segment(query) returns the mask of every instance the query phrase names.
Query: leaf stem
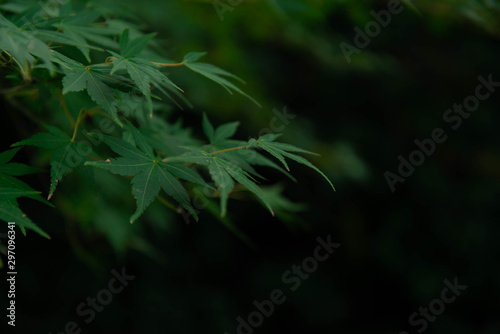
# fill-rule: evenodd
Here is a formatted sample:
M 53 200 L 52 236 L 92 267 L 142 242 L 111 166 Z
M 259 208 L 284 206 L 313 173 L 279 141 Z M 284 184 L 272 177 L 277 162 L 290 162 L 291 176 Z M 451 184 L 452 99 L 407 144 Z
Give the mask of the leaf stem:
M 102 114 L 107 117 L 111 119 L 108 115 L 101 112 L 101 107 L 99 106 L 95 106 L 90 109 L 82 108 L 79 113 L 77 119 L 74 129 L 73 138 L 72 136 L 71 142 L 75 142 L 74 141 L 76 137 L 77 131 L 82 122 L 84 121 L 87 116 L 92 116 L 95 114 Z M 83 116 L 82 114 L 83 111 Z
M 243 149 L 247 147 L 247 145 L 243 145 L 245 146 L 240 146 L 232 148 L 221 150 L 210 153 L 211 156 L 215 156 L 214 155 L 230 151 L 236 150 Z
M 5 95 L 9 94 L 14 93 L 23 89 L 31 85 L 31 82 L 26 82 L 18 86 L 11 88 L 0 90 L 0 95 Z
M 50 48 L 53 43 L 53 41 L 51 41 L 46 45 Z M 58 28 L 56 31 L 56 33 L 62 32 L 60 31 L 62 30 Z
M 5 63 L 6 66 L 10 61 L 11 60 L 7 60 L 3 55 L 3 53 L 4 52 L 0 53 L 0 58 L 3 63 Z
M 157 199 L 163 204 L 167 207 L 173 210 L 177 213 L 181 213 L 182 212 L 180 208 L 177 207 L 169 201 L 163 197 L 161 196 L 157 196 Z
M 70 113 L 65 100 L 64 95 L 61 89 L 61 92 L 60 103 L 68 120 L 69 121 L 71 126 L 73 127 L 75 126 L 75 122 L 72 115 Z
M 17 59 L 13 57 L 10 53 L 4 50 L 5 53 L 10 56 L 11 59 L 19 66 L 21 74 L 23 75 L 23 79 L 26 81 L 31 81 L 31 77 L 28 72 L 24 70 L 24 69 Z
M 71 139 L 71 142 L 74 142 L 76 137 L 77 131 L 80 124 L 81 124 L 85 117 L 87 113 L 87 112 L 86 108 L 82 108 L 79 113 L 77 119 L 77 121 L 74 127 L 74 130 L 73 135 Z M 81 116 L 83 111 L 84 115 L 82 118 Z
M 104 64 L 109 65 L 113 64 L 113 62 L 108 62 L 110 58 L 111 59 L 116 59 L 116 57 L 110 56 L 111 57 L 107 57 L 105 60 Z
M 167 67 L 171 67 L 182 66 L 185 64 L 184 62 L 176 63 L 169 64 L 165 63 L 151 62 L 155 65 Z

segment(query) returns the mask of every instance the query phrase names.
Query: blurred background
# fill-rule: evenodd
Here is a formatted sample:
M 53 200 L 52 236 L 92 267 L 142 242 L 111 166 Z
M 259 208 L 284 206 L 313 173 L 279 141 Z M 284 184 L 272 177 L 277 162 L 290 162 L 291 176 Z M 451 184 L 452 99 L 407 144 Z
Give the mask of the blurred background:
M 67 177 L 53 199 L 56 209 L 28 201 L 20 203 L 34 221 L 52 236 L 50 242 L 32 233 L 18 239 L 18 333 L 63 333 L 67 321 L 81 323 L 82 333 L 237 333 L 237 316 L 245 318 L 256 309 L 252 302 L 267 299 L 274 288 L 284 290 L 287 299 L 254 333 L 263 333 L 415 333 L 423 327 L 408 324 L 410 315 L 440 297 L 446 279 L 468 286 L 465 291 L 425 328 L 426 333 L 500 334 L 499 215 L 500 150 L 499 120 L 500 90 L 494 93 L 454 131 L 442 118 L 445 111 L 474 93 L 480 75 L 500 82 L 500 3 L 495 0 L 453 0 L 403 2 L 403 11 L 390 17 L 392 21 L 347 61 L 339 44 L 344 42 L 354 46 L 355 26 L 364 31 L 366 24 L 374 19 L 370 12 L 388 9 L 386 1 L 299 0 L 183 1 L 126 0 L 121 14 L 134 13 L 143 32 L 158 32 L 157 40 L 167 59 L 180 60 L 189 51 L 208 51 L 204 59 L 245 79 L 244 90 L 262 104 L 261 109 L 240 95 L 229 95 L 220 87 L 186 70 L 172 68 L 170 75 L 184 89 L 194 108 L 182 111 L 172 107 L 171 121 L 180 117 L 201 140 L 201 113 L 206 112 L 214 124 L 240 120 L 239 138 L 245 139 L 271 127 L 273 117 L 285 110 L 291 116 L 279 125 L 284 141 L 321 154 L 311 160 L 332 179 L 337 191 L 333 192 L 320 176 L 304 166 L 290 165 L 298 184 L 277 173 L 264 174 L 280 183 L 267 189 L 279 209 L 274 219 L 257 203 L 230 199 L 228 220 L 221 220 L 208 209 L 201 213 L 199 222 L 189 223 L 157 202 L 132 226 L 127 219 L 135 207 L 127 181 L 96 170 L 96 179 L 104 196 L 96 200 L 91 187 L 74 190 L 79 176 Z M 383 174 L 387 171 L 397 174 L 399 154 L 406 158 L 417 148 L 413 140 L 429 138 L 435 128 L 442 128 L 448 137 L 404 183 L 397 183 L 392 193 Z M 88 325 L 75 313 L 78 305 L 108 285 L 111 270 L 124 268 L 136 278 Z M 342 244 L 294 293 L 282 280 L 282 273 L 312 254 L 320 236 Z M 35 189 L 48 189 L 48 174 L 41 174 L 28 181 Z M 10 111 L 2 114 L 2 122 L 18 122 L 24 115 Z M 9 143 L 24 139 L 27 134 L 15 130 L 7 134 Z M 32 162 L 29 148 L 18 153 L 20 162 Z

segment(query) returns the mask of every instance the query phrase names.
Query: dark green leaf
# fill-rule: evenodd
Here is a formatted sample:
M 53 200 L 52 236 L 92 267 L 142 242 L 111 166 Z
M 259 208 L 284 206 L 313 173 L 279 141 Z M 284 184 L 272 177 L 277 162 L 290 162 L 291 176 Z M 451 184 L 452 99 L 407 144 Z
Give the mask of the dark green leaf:
M 49 235 L 41 229 L 28 218 L 26 216 L 19 208 L 15 200 L 0 200 L 0 220 L 7 222 L 14 222 L 22 229 L 29 229 L 34 231 L 44 237 L 50 239 Z
M 159 158 L 155 156 L 153 150 L 144 137 L 131 123 L 127 121 L 126 126 L 127 130 L 132 134 L 135 142 L 139 148 L 135 147 L 130 143 L 121 139 L 108 136 L 103 136 L 102 140 L 115 152 L 123 156 L 115 159 L 108 159 L 104 161 L 87 161 L 85 165 L 97 167 L 104 169 L 116 174 L 122 175 L 133 176 L 131 181 L 132 185 L 132 194 L 136 200 L 137 206 L 136 210 L 129 220 L 132 222 L 137 220 L 158 195 L 161 188 L 168 195 L 179 203 L 197 219 L 196 214 L 189 201 L 189 197 L 184 187 L 176 178 L 176 176 L 188 181 L 200 184 L 204 184 L 203 180 L 193 171 L 184 166 L 175 164 L 161 162 Z
M 267 135 L 263 136 L 257 140 L 251 139 L 248 143 L 248 148 L 260 147 L 276 158 L 284 165 L 287 170 L 289 170 L 285 157 L 293 160 L 309 167 L 313 169 L 323 176 L 331 186 L 335 190 L 334 186 L 326 175 L 315 166 L 306 159 L 290 152 L 297 152 L 311 154 L 316 154 L 299 148 L 292 145 L 282 143 L 274 142 L 274 140 L 279 136 L 272 134 L 274 135 Z
M 259 103 L 227 79 L 227 78 L 234 79 L 243 83 L 245 82 L 238 77 L 232 74 L 213 65 L 207 63 L 203 63 L 195 62 L 206 53 L 198 52 L 193 52 L 187 54 L 184 58 L 183 62 L 185 66 L 194 71 L 217 83 L 223 87 L 231 94 L 235 91 L 251 100 L 260 107 Z

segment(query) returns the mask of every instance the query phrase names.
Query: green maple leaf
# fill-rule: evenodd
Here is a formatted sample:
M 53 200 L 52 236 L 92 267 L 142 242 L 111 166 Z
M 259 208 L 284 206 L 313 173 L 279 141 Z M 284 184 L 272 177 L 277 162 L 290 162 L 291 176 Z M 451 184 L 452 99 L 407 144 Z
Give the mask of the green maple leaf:
M 0 153 L 0 188 L 15 189 L 27 192 L 24 196 L 37 200 L 50 206 L 52 206 L 52 204 L 40 196 L 39 193 L 34 190 L 29 186 L 13 176 L 20 176 L 35 173 L 42 172 L 43 170 L 22 164 L 9 162 L 20 149 L 21 148 L 16 148 Z
M 236 182 L 241 184 L 258 197 L 274 216 L 274 213 L 272 209 L 261 190 L 256 183 L 257 181 L 248 173 L 238 166 L 225 159 L 214 156 L 204 151 L 194 148 L 192 151 L 180 156 L 167 158 L 166 161 L 171 162 L 188 162 L 202 165 L 207 167 L 211 177 L 220 193 L 221 216 L 225 216 L 227 211 L 227 204 L 229 195 L 233 190 Z
M 51 34 L 46 31 L 46 35 L 50 35 L 55 42 L 61 42 L 61 43 L 75 46 L 85 57 L 90 63 L 90 47 L 87 41 L 92 41 L 102 45 L 106 45 L 108 47 L 116 46 L 116 42 L 109 38 L 102 36 L 106 33 L 106 29 L 102 27 L 92 27 L 88 25 L 96 20 L 97 20 L 100 14 L 92 11 L 86 11 L 62 20 L 54 25 L 62 33 L 55 33 Z
M 233 136 L 236 132 L 240 122 L 232 122 L 224 124 L 219 126 L 215 129 L 207 117 L 205 112 L 203 115 L 203 123 L 202 121 L 203 130 L 209 141 L 211 145 L 215 145 L 222 144 L 227 140 Z
M 51 184 L 48 199 L 50 199 L 56 189 L 58 183 L 62 180 L 64 176 L 70 173 L 74 168 L 82 166 L 84 161 L 78 152 L 77 147 L 77 142 L 73 142 L 66 134 L 57 128 L 49 125 L 44 125 L 48 131 L 48 133 L 37 133 L 30 138 L 13 144 L 12 146 L 31 145 L 42 148 L 52 150 L 50 162 L 51 164 Z
M 289 167 L 287 163 L 285 158 L 288 158 L 311 168 L 317 172 L 324 177 L 333 189 L 335 189 L 332 183 L 326 175 L 309 161 L 301 156 L 294 154 L 297 153 L 301 153 L 317 155 L 317 154 L 297 147 L 289 144 L 277 142 L 274 141 L 281 135 L 277 134 L 266 134 L 257 139 L 250 139 L 248 143 L 247 148 L 260 148 L 264 150 L 280 161 L 289 172 Z
M 181 154 L 185 152 L 184 146 L 198 146 L 202 143 L 192 137 L 191 129 L 182 127 L 182 120 L 178 119 L 174 124 L 169 124 L 161 117 L 150 118 L 145 116 L 139 117 L 135 116 L 138 123 L 145 128 L 144 131 L 149 143 L 163 156 L 173 156 Z
M 40 193 L 40 192 L 28 190 L 24 190 L 15 188 L 0 188 L 0 200 L 17 198 L 20 197 L 25 196 L 36 195 Z
M 24 30 L 22 25 L 17 25 L 10 21 L 1 14 L 0 15 L 0 50 L 7 52 L 11 55 L 23 74 L 27 75 L 28 71 L 28 67 L 35 67 L 36 61 L 36 57 L 40 59 L 44 62 L 45 67 L 49 70 L 50 74 L 54 74 L 55 68 L 53 61 L 53 57 L 48 46 L 43 41 L 36 37 L 36 33 L 28 29 Z
M 134 57 L 141 53 L 146 47 L 149 42 L 150 42 L 152 38 L 156 36 L 156 33 L 152 33 L 132 39 L 129 38 L 129 29 L 124 29 L 121 36 L 120 41 L 120 52 L 123 57 L 126 58 Z
M 34 190 L 24 182 L 14 177 L 38 172 L 42 170 L 22 164 L 9 162 L 19 150 L 21 148 L 17 148 L 0 153 L 0 220 L 7 222 L 14 222 L 20 227 L 22 232 L 26 235 L 26 229 L 30 229 L 47 238 L 51 238 L 47 234 L 34 223 L 23 213 L 19 207 L 16 199 L 20 197 L 26 197 L 40 201 L 51 206 L 53 206 L 40 196 L 40 192 Z
M 258 197 L 273 214 L 269 198 L 262 191 L 257 185 L 255 180 L 250 174 L 258 175 L 250 165 L 260 165 L 275 168 L 282 171 L 293 179 L 289 174 L 271 161 L 254 151 L 255 148 L 261 148 L 283 163 L 284 167 L 289 170 L 285 157 L 310 167 L 322 175 L 334 189 L 333 185 L 326 175 L 306 159 L 293 153 L 316 154 L 291 145 L 274 141 L 280 135 L 272 134 L 265 135 L 257 139 L 251 139 L 247 142 L 231 140 L 237 129 L 238 123 L 234 122 L 225 124 L 215 129 L 204 114 L 203 123 L 203 129 L 211 144 L 200 147 L 185 147 L 190 151 L 182 155 L 165 159 L 171 162 L 185 162 L 199 164 L 207 167 L 214 182 L 219 190 L 221 202 L 221 213 L 224 217 L 227 210 L 227 203 L 229 196 L 235 185 L 235 181 L 241 184 Z
M 17 226 L 19 226 L 24 235 L 26 235 L 26 229 L 29 229 L 37 233 L 46 238 L 50 239 L 50 236 L 29 219 L 24 212 L 20 209 L 18 203 L 14 198 L 9 200 L 0 200 L 0 219 L 6 222 L 15 222 Z
M 90 50 L 104 51 L 104 49 L 90 45 L 86 41 L 81 39 L 76 36 L 72 36 L 67 33 L 60 32 L 44 29 L 40 29 L 34 32 L 35 36 L 47 43 L 55 43 L 72 46 L 76 47 L 85 57 L 88 62 L 91 62 L 90 55 Z
M 129 30 L 125 29 L 122 34 L 120 41 L 120 54 L 110 51 L 114 58 L 111 74 L 120 71 L 126 71 L 137 87 L 146 98 L 150 115 L 153 113 L 153 108 L 151 92 L 151 85 L 153 85 L 168 96 L 168 93 L 161 87 L 169 86 L 177 89 L 181 91 L 167 76 L 160 72 L 159 66 L 148 60 L 137 57 L 144 49 L 148 43 L 155 35 L 154 33 L 142 36 L 129 40 Z
M 222 69 L 211 64 L 199 62 L 197 61 L 207 53 L 205 52 L 191 52 L 186 54 L 183 60 L 183 64 L 191 70 L 200 74 L 213 81 L 217 83 L 227 90 L 231 95 L 234 91 L 246 97 L 252 101 L 261 108 L 261 105 L 254 99 L 250 96 L 244 92 L 238 87 L 227 79 L 234 79 L 242 83 L 245 83 L 242 79 Z
M 215 129 L 209 120 L 206 114 L 204 114 L 202 123 L 204 132 L 211 144 L 201 147 L 210 153 L 230 149 L 230 148 L 246 146 L 248 144 L 243 141 L 233 140 L 229 139 L 236 133 L 239 122 L 232 122 L 221 125 Z M 234 150 L 221 153 L 220 156 L 240 167 L 251 174 L 259 177 L 265 180 L 265 178 L 255 171 L 252 165 L 257 166 L 269 167 L 278 170 L 296 182 L 295 178 L 278 165 L 261 154 L 252 150 Z
M 137 206 L 135 213 L 131 216 L 130 221 L 132 222 L 139 218 L 145 210 L 154 200 L 159 193 L 161 188 L 168 195 L 181 205 L 197 219 L 199 219 L 191 205 L 187 191 L 177 178 L 190 182 L 206 186 L 206 184 L 194 171 L 180 164 L 165 162 L 155 155 L 152 148 L 147 142 L 145 138 L 131 123 L 127 121 L 126 128 L 132 135 L 136 146 L 124 140 L 108 136 L 103 136 L 103 141 L 116 153 L 121 157 L 98 161 L 86 162 L 85 165 L 101 168 L 109 171 L 115 174 L 127 176 L 133 176 L 131 181 L 132 187 L 132 194 L 136 200 Z
M 96 21 L 102 15 L 94 11 L 86 11 L 70 15 L 66 15 L 50 19 L 43 23 L 43 26 L 39 26 L 36 21 L 34 22 L 28 21 L 28 28 L 33 28 L 34 35 L 47 43 L 57 43 L 76 47 L 84 56 L 88 62 L 91 62 L 90 55 L 90 50 L 104 51 L 104 48 L 95 46 L 98 45 L 108 48 L 117 49 L 118 45 L 112 38 L 116 32 L 109 28 L 108 22 L 98 25 Z M 95 44 L 90 46 L 89 42 Z
M 70 59 L 57 52 L 57 62 L 60 64 L 65 75 L 62 80 L 63 88 L 63 94 L 70 92 L 77 92 L 86 90 L 91 99 L 111 115 L 114 121 L 121 126 L 124 126 L 118 117 L 117 108 L 116 92 L 107 84 L 116 83 L 120 83 L 127 84 L 120 78 L 110 76 L 108 66 L 100 65 L 96 65 L 86 66 Z

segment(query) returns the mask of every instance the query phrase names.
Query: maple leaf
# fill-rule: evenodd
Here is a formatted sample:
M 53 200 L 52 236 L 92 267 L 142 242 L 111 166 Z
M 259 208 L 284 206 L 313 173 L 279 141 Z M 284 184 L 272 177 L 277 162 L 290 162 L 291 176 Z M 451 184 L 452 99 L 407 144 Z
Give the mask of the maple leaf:
M 0 14 L 0 50 L 7 52 L 13 59 L 26 79 L 29 77 L 29 67 L 35 67 L 37 57 L 43 61 L 45 66 L 52 75 L 55 71 L 55 67 L 53 63 L 53 57 L 50 48 L 43 41 L 36 37 L 36 33 L 28 29 L 24 29 L 22 24 L 15 24 Z
M 168 162 L 188 162 L 203 165 L 207 168 L 220 194 L 221 216 L 225 216 L 227 211 L 227 204 L 229 196 L 235 185 L 235 181 L 241 184 L 258 197 L 274 216 L 274 213 L 269 203 L 265 198 L 260 188 L 257 186 L 256 181 L 251 175 L 236 165 L 222 158 L 217 157 L 198 149 L 193 149 L 192 151 L 177 157 L 170 157 L 164 160 Z
M 146 138 L 128 121 L 126 121 L 126 129 L 130 131 L 137 146 L 118 138 L 108 136 L 104 136 L 102 140 L 116 153 L 120 155 L 120 157 L 108 159 L 104 161 L 91 161 L 85 162 L 85 165 L 92 166 L 107 170 L 115 174 L 127 176 L 133 176 L 131 181 L 132 187 L 132 193 L 136 201 L 138 207 L 130 219 L 131 223 L 138 219 L 149 205 L 151 204 L 159 193 L 161 188 L 168 195 L 185 208 L 197 220 L 198 218 L 190 202 L 188 194 L 182 183 L 177 178 L 190 182 L 202 185 L 207 186 L 204 180 L 191 169 L 182 165 L 183 164 L 165 162 L 155 155 L 153 149 L 147 142 Z
M 49 125 L 44 125 L 48 132 L 49 133 L 38 133 L 29 138 L 13 144 L 12 146 L 31 145 L 41 148 L 52 150 L 50 159 L 51 169 L 51 184 L 48 199 L 51 198 L 59 182 L 75 168 L 83 165 L 84 159 L 78 152 L 77 146 L 78 142 L 72 141 L 64 132 L 57 128 Z
M 204 114 L 202 123 L 204 132 L 211 144 L 201 147 L 209 152 L 224 151 L 220 156 L 240 167 L 251 174 L 264 179 L 264 177 L 255 171 L 252 165 L 257 166 L 269 167 L 277 170 L 284 174 L 291 179 L 296 182 L 296 180 L 293 176 L 278 165 L 258 152 L 251 150 L 227 150 L 236 147 L 242 147 L 247 145 L 247 142 L 243 141 L 229 139 L 236 133 L 239 122 L 232 122 L 221 125 L 215 129 L 209 120 L 206 114 Z
M 228 80 L 228 78 L 236 80 L 242 83 L 246 83 L 242 79 L 233 74 L 211 64 L 199 62 L 197 61 L 207 53 L 205 52 L 191 52 L 186 54 L 183 60 L 183 64 L 191 70 L 200 74 L 213 81 L 217 83 L 227 90 L 231 95 L 234 91 L 246 97 L 256 104 L 257 106 L 262 107 L 257 101 L 247 94 L 234 84 Z
M 153 113 L 153 108 L 151 90 L 151 85 L 160 88 L 166 86 L 173 87 L 181 91 L 170 79 L 159 70 L 160 66 L 148 60 L 136 56 L 144 50 L 148 43 L 155 35 L 154 33 L 142 36 L 129 40 L 129 29 L 125 29 L 122 34 L 120 40 L 120 54 L 112 51 L 108 51 L 113 55 L 113 66 L 110 74 L 120 71 L 126 71 L 139 90 L 146 98 L 150 115 Z M 169 94 L 163 90 L 167 95 Z
M 40 196 L 40 192 L 34 190 L 24 182 L 14 177 L 43 171 L 23 164 L 9 162 L 19 150 L 21 148 L 17 148 L 0 153 L 0 220 L 7 222 L 15 222 L 21 229 L 24 235 L 26 235 L 26 229 L 30 229 L 47 238 L 51 238 L 45 232 L 28 218 L 21 210 L 18 205 L 17 198 L 26 197 L 33 199 L 52 206 L 51 204 Z
M 287 163 L 285 158 L 288 158 L 311 168 L 317 172 L 324 177 L 333 189 L 335 189 L 332 183 L 326 175 L 320 170 L 310 162 L 306 159 L 294 153 L 301 153 L 317 155 L 316 153 L 305 150 L 289 144 L 277 142 L 274 141 L 281 135 L 279 134 L 266 134 L 257 139 L 250 139 L 248 143 L 247 148 L 261 148 L 270 154 L 281 162 L 289 172 L 289 167 Z
M 66 61 L 64 63 L 63 71 L 65 75 L 62 80 L 63 88 L 62 92 L 65 94 L 69 92 L 77 92 L 86 90 L 91 99 L 100 106 L 112 116 L 113 120 L 121 126 L 124 126 L 118 117 L 117 110 L 116 92 L 104 81 L 106 80 L 110 81 L 115 79 L 109 77 L 109 73 L 99 65 L 85 66 L 75 61 Z

